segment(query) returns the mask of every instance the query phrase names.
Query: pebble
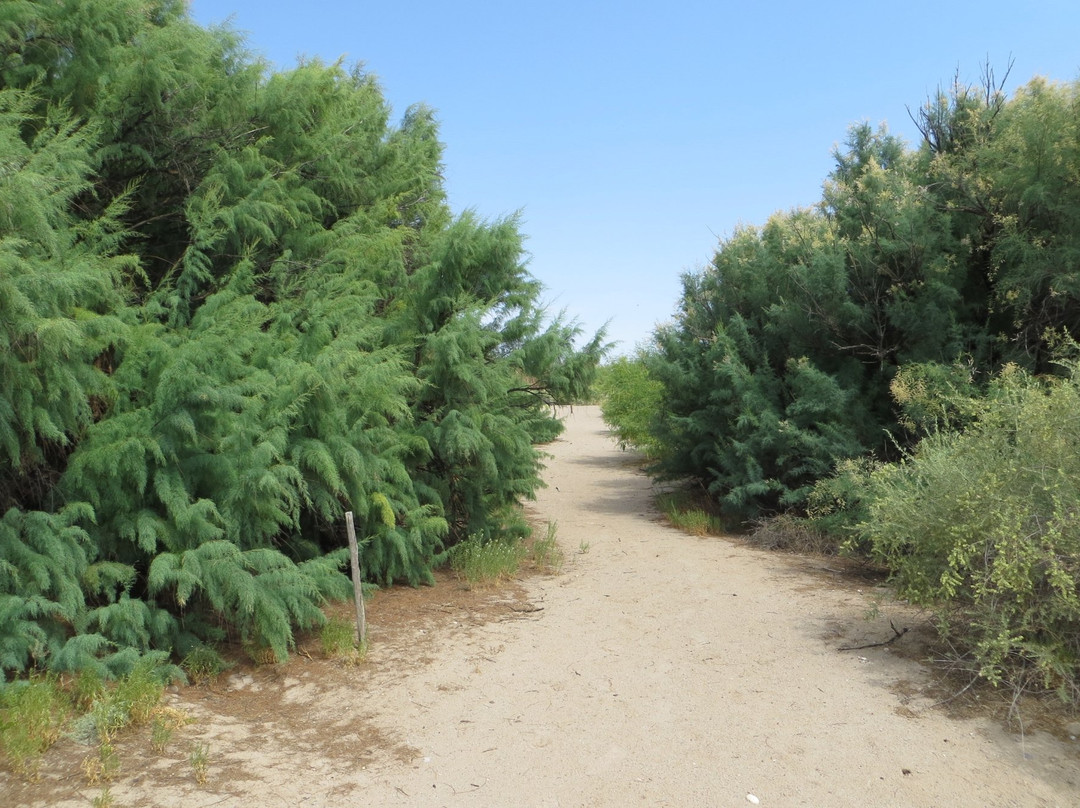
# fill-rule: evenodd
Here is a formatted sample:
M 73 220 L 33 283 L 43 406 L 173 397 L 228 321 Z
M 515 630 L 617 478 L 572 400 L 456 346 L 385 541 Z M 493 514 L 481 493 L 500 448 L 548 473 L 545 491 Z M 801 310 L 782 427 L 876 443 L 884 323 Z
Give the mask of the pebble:
M 758 805 L 760 802 L 759 798 L 753 794 L 747 794 L 746 797 L 747 801 L 754 805 Z

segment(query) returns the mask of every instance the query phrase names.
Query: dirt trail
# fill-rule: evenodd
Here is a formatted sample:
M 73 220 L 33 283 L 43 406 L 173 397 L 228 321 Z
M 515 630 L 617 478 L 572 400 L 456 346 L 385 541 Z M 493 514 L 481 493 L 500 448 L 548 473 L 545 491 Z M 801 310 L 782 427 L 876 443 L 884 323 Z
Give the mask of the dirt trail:
M 124 767 L 130 775 L 112 785 L 116 805 L 417 806 L 1074 806 L 1080 803 L 1080 747 L 1040 733 L 1010 736 L 989 720 L 953 720 L 921 694 L 929 673 L 885 647 L 841 654 L 836 647 L 890 637 L 889 619 L 905 617 L 888 603 L 875 621 L 863 619 L 876 596 L 871 582 L 861 591 L 829 571 L 826 564 L 748 549 L 726 540 L 692 538 L 659 524 L 650 508 L 651 482 L 609 441 L 596 408 L 575 408 L 563 438 L 551 446 L 546 488 L 531 509 L 539 520 L 554 521 L 568 561 L 560 575 L 533 578 L 508 592 L 446 594 L 456 587 L 379 595 L 372 604 L 373 648 L 368 664 L 351 669 L 301 657 L 287 667 L 233 673 L 217 692 L 187 688 L 171 698 L 200 717 L 186 737 L 210 744 L 210 781 L 196 786 L 181 752 Z M 84 805 L 96 791 L 58 778 L 49 804 Z

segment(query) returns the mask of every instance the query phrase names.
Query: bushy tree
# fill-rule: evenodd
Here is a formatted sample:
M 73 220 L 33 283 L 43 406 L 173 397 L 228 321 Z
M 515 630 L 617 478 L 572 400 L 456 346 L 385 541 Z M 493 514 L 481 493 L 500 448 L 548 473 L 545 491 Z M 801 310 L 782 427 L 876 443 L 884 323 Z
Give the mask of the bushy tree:
M 596 386 L 604 419 L 611 428 L 621 446 L 635 448 L 650 456 L 655 455 L 656 449 L 652 427 L 655 420 L 659 417 L 663 390 L 662 383 L 650 377 L 647 365 L 647 351 L 642 351 L 634 358 L 622 357 L 601 367 Z
M 322 622 L 321 603 L 349 589 L 342 568 L 342 513 L 354 511 L 368 581 L 423 583 L 450 544 L 474 533 L 497 535 L 516 523 L 511 509 L 539 486 L 540 442 L 559 432 L 549 402 L 581 393 L 604 350 L 600 336 L 575 351 L 576 325 L 547 317 L 537 303 L 541 287 L 526 272 L 517 220 L 483 222 L 471 214 L 452 216 L 441 185 L 442 150 L 433 113 L 418 105 L 392 126 L 389 107 L 370 73 L 312 61 L 279 73 L 248 57 L 234 32 L 197 27 L 176 0 L 68 1 L 0 5 L 0 305 L 0 550 L 0 666 L 6 673 L 35 665 L 120 671 L 149 649 L 185 651 L 196 642 L 231 637 L 282 658 L 299 628 Z
M 651 373 L 664 383 L 663 416 L 656 426 L 663 474 L 700 479 L 731 512 L 747 516 L 805 506 L 810 490 L 837 462 L 871 452 L 884 461 L 921 435 L 900 418 L 888 391 L 898 369 L 908 364 L 965 365 L 974 384 L 982 384 L 1009 361 L 1036 373 L 1052 372 L 1053 345 L 1062 337 L 1077 335 L 1075 215 L 1075 130 L 1076 85 L 1052 85 L 1037 79 L 1007 100 L 989 70 L 982 86 L 957 85 L 931 98 L 915 115 L 925 140 L 913 150 L 883 129 L 853 126 L 816 207 L 777 214 L 762 228 L 742 228 L 722 243 L 708 269 L 684 278 L 684 293 L 672 325 L 660 329 Z
M 652 374 L 663 382 L 665 390 L 658 436 L 662 450 L 659 468 L 669 476 L 699 478 L 733 515 L 753 516 L 764 510 L 800 505 L 814 481 L 827 472 L 837 458 L 861 454 L 876 438 L 876 415 L 881 406 L 868 381 L 883 371 L 864 338 L 867 311 L 859 304 L 858 291 L 848 283 L 845 250 L 834 223 L 818 212 L 806 210 L 774 216 L 764 229 L 743 228 L 721 247 L 710 270 L 685 277 L 682 303 L 673 325 L 658 332 L 659 351 L 651 363 Z M 867 355 L 859 356 L 854 348 L 867 346 Z

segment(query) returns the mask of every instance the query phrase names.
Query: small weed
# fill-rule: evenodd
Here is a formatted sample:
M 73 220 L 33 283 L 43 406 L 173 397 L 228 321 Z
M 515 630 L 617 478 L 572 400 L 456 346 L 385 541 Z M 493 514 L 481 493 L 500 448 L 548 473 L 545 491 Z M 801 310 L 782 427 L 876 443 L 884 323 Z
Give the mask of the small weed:
M 101 766 L 99 756 L 95 754 L 91 754 L 86 756 L 82 761 L 81 766 L 82 771 L 88 785 L 91 786 L 97 785 L 101 780 Z
M 151 726 L 151 745 L 155 752 L 163 754 L 175 730 L 180 727 L 192 722 L 193 720 L 186 712 L 170 707 L 159 707 L 155 712 Z
M 108 786 L 91 801 L 92 808 L 113 808 L 113 797 Z
M 120 761 L 118 753 L 113 743 L 109 742 L 103 742 L 99 748 L 98 754 L 101 766 L 101 778 L 107 782 L 111 781 L 120 769 Z
M 103 741 L 99 746 L 96 754 L 87 755 L 82 762 L 81 766 L 88 785 L 93 786 L 103 782 L 110 782 L 120 769 L 120 760 L 116 749 L 111 741 Z
M 532 545 L 530 553 L 533 563 L 540 569 L 551 572 L 557 572 L 561 569 L 564 562 L 564 554 L 557 540 L 557 524 L 549 521 L 545 538 L 535 540 Z
M 159 754 L 163 754 L 166 749 L 174 731 L 174 727 L 161 716 L 154 718 L 151 729 L 151 745 L 153 750 Z
M 190 683 L 194 685 L 204 685 L 209 683 L 230 667 L 230 666 L 214 648 L 206 645 L 200 645 L 187 654 L 181 663 L 181 667 L 187 676 Z
M 515 575 L 526 552 L 524 545 L 519 539 L 499 539 L 488 541 L 478 534 L 455 546 L 450 552 L 451 567 L 459 578 L 471 585 L 490 583 Z
M 589 552 L 591 548 L 591 543 L 585 540 L 581 540 L 578 550 L 579 554 L 585 554 Z
M 880 617 L 881 613 L 881 597 L 878 596 L 873 597 L 869 606 L 864 613 L 864 620 L 868 621 L 873 621 Z
M 71 701 L 61 686 L 59 678 L 53 675 L 33 676 L 28 681 L 13 683 L 0 690 L 0 749 L 15 771 L 31 780 L 38 779 L 41 756 L 59 739 L 64 724 L 71 712 Z
M 200 784 L 206 784 L 208 777 L 209 749 L 208 744 L 203 743 L 193 745 L 189 758 L 196 780 Z

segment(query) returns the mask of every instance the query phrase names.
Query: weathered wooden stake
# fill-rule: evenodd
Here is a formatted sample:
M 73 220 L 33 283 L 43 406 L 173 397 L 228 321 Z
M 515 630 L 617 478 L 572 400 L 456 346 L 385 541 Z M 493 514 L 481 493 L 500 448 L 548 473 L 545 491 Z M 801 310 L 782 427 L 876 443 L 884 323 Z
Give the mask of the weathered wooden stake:
M 366 618 L 360 573 L 358 547 L 355 531 L 352 510 L 345 513 L 351 561 L 351 567 L 357 620 L 356 631 L 356 640 L 358 648 L 362 647 L 366 639 Z

